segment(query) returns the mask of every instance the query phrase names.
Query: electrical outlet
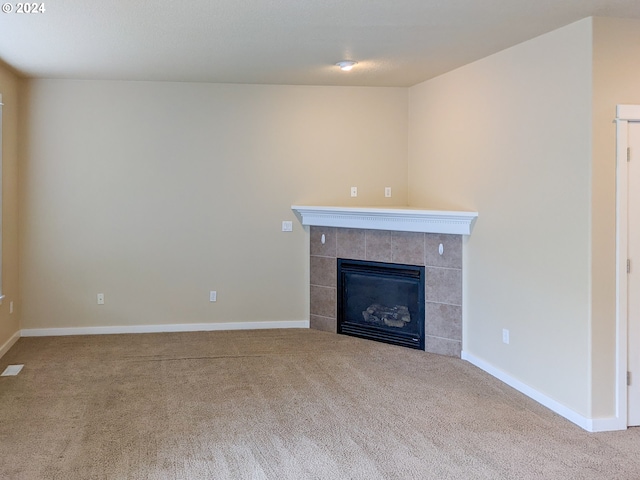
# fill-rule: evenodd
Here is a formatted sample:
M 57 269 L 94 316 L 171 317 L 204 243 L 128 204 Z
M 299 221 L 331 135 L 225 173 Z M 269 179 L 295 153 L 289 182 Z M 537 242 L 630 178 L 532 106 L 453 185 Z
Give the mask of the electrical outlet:
M 292 232 L 293 226 L 293 225 L 292 221 L 282 221 L 282 232 Z
M 209 300 L 211 302 L 216 302 L 217 300 L 217 292 L 215 291 L 210 291 L 210 295 Z
M 508 329 L 503 329 L 502 332 L 502 339 L 503 343 L 508 344 L 510 343 L 510 334 Z
M 9 313 L 12 314 L 13 314 L 14 310 L 14 305 L 13 301 L 10 301 L 9 306 Z
M 97 304 L 99 305 L 103 305 L 105 302 L 104 294 L 102 293 L 98 293 L 97 296 Z
M 355 187 L 351 187 L 351 197 L 357 197 L 358 193 L 357 191 L 357 187 L 353 186 Z
M 391 191 L 391 187 L 385 187 L 384 192 L 386 198 L 390 198 L 392 196 Z

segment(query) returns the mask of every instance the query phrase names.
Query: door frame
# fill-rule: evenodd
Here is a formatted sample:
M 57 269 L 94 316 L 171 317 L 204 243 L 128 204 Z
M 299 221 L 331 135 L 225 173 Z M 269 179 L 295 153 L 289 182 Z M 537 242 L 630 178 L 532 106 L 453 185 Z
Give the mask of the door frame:
M 640 122 L 640 105 L 617 105 L 616 110 L 616 249 L 616 408 L 616 418 L 620 423 L 619 428 L 626 429 L 628 424 L 627 380 L 628 362 L 628 313 L 627 309 L 628 291 L 627 265 L 628 237 L 628 164 L 627 160 L 628 136 L 628 122 Z

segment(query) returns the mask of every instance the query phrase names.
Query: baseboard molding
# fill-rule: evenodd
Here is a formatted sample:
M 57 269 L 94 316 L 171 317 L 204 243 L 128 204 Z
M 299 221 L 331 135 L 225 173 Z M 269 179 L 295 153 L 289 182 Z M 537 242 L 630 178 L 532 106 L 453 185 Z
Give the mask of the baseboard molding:
M 467 352 L 463 351 L 461 355 L 462 359 L 467 361 L 496 378 L 568 420 L 587 431 L 592 432 L 599 432 L 621 430 L 627 429 L 626 420 L 624 421 L 618 417 L 591 419 L 584 416 L 520 381 L 514 378 L 505 372 L 485 361 Z
M 240 330 L 269 329 L 309 328 L 309 320 L 303 320 L 301 321 L 284 321 L 250 322 L 207 323 L 185 324 L 137 325 L 127 326 L 83 327 L 50 328 L 36 329 L 23 329 L 19 334 L 24 337 L 57 336 L 86 335 L 115 334 L 150 333 L 188 332 L 205 331 Z
M 17 332 L 13 334 L 11 338 L 10 338 L 1 346 L 0 347 L 0 358 L 2 358 L 9 350 L 19 339 L 21 337 L 21 333 L 22 332 L 18 331 Z
M 626 416 L 624 419 L 619 417 L 611 417 L 607 418 L 590 419 L 589 427 L 587 430 L 595 433 L 599 432 L 618 431 L 627 429 L 627 421 Z

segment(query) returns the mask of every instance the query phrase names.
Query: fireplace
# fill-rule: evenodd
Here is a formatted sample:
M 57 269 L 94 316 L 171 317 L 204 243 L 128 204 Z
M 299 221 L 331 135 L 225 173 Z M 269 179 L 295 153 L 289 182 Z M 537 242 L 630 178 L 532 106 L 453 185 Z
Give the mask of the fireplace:
M 424 341 L 426 352 L 451 356 L 460 358 L 462 339 L 462 251 L 463 235 L 455 234 L 423 233 L 401 231 L 317 226 L 311 225 L 310 230 L 310 290 L 310 328 L 337 333 L 337 262 L 338 258 L 406 265 L 425 266 L 425 308 Z
M 337 262 L 337 333 L 423 350 L 425 347 L 425 266 L 368 261 L 339 258 Z

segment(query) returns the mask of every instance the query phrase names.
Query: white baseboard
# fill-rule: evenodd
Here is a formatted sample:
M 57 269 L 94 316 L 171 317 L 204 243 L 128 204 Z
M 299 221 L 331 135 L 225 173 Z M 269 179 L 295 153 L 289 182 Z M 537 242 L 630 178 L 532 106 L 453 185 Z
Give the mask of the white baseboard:
M 618 431 L 627 429 L 627 419 L 619 417 L 610 417 L 608 418 L 603 418 L 589 419 L 589 428 L 586 429 L 590 432 L 599 432 Z
M 5 342 L 1 347 L 0 345 L 0 358 L 2 358 L 16 342 L 17 342 L 21 335 L 20 331 L 15 332 L 10 339 Z
M 301 321 L 284 321 L 250 322 L 207 323 L 185 324 L 137 325 L 125 326 L 83 327 L 48 328 L 38 329 L 24 329 L 19 333 L 24 337 L 55 336 L 86 335 L 115 334 L 149 333 L 189 332 L 204 331 L 239 330 L 268 329 L 309 328 L 309 320 L 303 320 Z
M 485 361 L 469 353 L 463 351 L 461 355 L 462 359 L 467 361 L 498 379 L 570 421 L 587 431 L 592 432 L 599 432 L 621 430 L 626 430 L 626 421 L 616 417 L 593 419 L 584 416 L 520 381 Z

